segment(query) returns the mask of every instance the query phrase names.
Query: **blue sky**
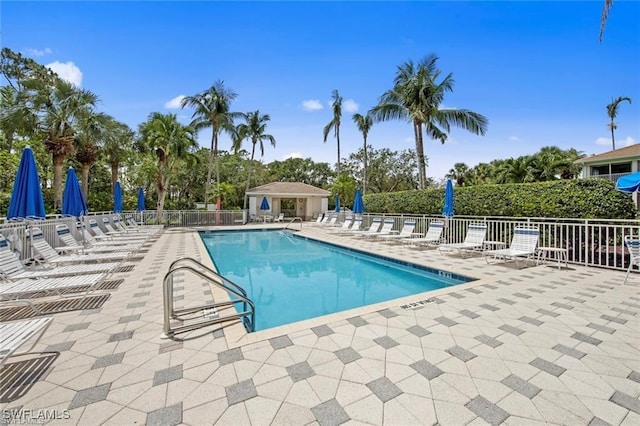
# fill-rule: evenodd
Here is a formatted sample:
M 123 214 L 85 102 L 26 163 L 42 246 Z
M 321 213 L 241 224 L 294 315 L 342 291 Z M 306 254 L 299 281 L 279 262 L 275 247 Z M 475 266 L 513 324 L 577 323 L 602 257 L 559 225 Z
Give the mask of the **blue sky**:
M 293 155 L 336 163 L 336 139 L 322 142 L 322 129 L 331 119 L 330 99 L 332 90 L 337 89 L 344 99 L 340 146 L 343 157 L 361 147 L 362 139 L 351 119 L 354 110 L 365 114 L 392 85 L 397 66 L 408 60 L 417 61 L 431 52 L 439 56 L 439 69 L 455 76 L 455 89 L 444 99 L 444 107 L 472 109 L 489 117 L 489 133 L 482 138 L 461 130 L 452 130 L 448 143 L 426 142 L 427 175 L 439 179 L 458 161 L 473 166 L 481 162 L 533 153 L 550 144 L 564 149 L 575 148 L 589 155 L 612 149 L 605 106 L 616 96 L 631 96 L 633 104 L 622 103 L 617 119 L 616 148 L 640 141 L 640 2 L 617 0 L 612 7 L 602 44 L 598 38 L 602 0 L 583 2 L 390 2 L 26 2 L 2 1 L 2 45 L 21 52 L 46 65 L 101 97 L 100 109 L 135 128 L 152 112 L 174 112 L 187 124 L 192 111 L 170 108 L 177 96 L 198 94 L 220 79 L 238 94 L 232 109 L 244 112 L 259 110 L 272 116 L 268 131 L 277 138 L 277 148 L 266 147 L 264 161 L 280 160 Z M 403 122 L 376 123 L 369 134 L 369 143 L 377 149 L 387 147 L 397 150 L 414 147 L 411 125 Z M 209 146 L 210 132 L 198 135 L 202 146 Z M 231 147 L 228 137 L 221 138 L 221 150 Z

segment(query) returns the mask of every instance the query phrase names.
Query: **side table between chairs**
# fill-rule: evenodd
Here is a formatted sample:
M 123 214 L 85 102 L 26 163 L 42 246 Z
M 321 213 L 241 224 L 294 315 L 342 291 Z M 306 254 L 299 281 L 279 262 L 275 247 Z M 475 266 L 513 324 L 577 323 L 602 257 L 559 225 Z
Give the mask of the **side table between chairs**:
M 551 260 L 555 259 L 557 262 L 558 269 L 561 269 L 563 262 L 566 269 L 568 266 L 568 249 L 564 248 L 556 247 L 538 247 L 538 252 L 536 264 L 543 263 L 548 259 Z

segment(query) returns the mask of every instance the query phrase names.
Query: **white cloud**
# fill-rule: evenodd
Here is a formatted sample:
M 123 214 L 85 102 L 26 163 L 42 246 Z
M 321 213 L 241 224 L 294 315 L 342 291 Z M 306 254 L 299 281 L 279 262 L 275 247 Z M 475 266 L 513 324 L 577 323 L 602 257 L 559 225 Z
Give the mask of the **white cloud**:
M 56 61 L 44 66 L 50 69 L 54 72 L 62 79 L 76 86 L 77 87 L 81 87 L 83 74 L 79 68 L 71 61 L 64 63 L 58 62 L 60 61 Z
M 595 140 L 595 144 L 605 146 L 612 146 L 611 138 L 603 137 L 599 137 Z
M 48 48 L 41 49 L 33 48 L 27 48 L 25 49 L 25 53 L 30 56 L 39 57 L 52 53 L 52 49 Z
M 354 113 L 358 111 L 359 105 L 352 99 L 348 99 L 343 103 L 343 107 L 345 111 L 350 113 Z
M 516 142 L 522 140 L 517 136 L 511 136 L 510 135 L 509 140 L 512 141 Z
M 308 111 L 312 111 L 321 110 L 323 107 L 320 101 L 316 99 L 312 99 L 310 100 L 306 100 L 302 101 L 301 106 L 303 110 Z
M 181 103 L 182 101 L 185 97 L 185 95 L 178 95 L 164 104 L 165 109 L 177 109 L 181 108 Z
M 627 137 L 619 142 L 621 144 L 619 145 L 628 146 L 633 145 L 638 143 L 639 141 L 630 136 L 627 136 Z
M 415 143 L 415 137 L 405 137 L 403 140 L 404 143 Z
M 284 160 L 291 158 L 302 158 L 302 154 L 299 152 L 293 152 L 289 154 L 288 154 L 283 157 L 283 161 Z

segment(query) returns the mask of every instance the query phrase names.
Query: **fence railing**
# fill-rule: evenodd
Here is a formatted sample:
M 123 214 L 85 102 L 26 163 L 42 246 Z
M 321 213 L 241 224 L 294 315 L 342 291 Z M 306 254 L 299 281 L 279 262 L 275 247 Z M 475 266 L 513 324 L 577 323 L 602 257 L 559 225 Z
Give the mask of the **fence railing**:
M 416 232 L 425 232 L 429 222 L 436 220 L 445 222 L 443 237 L 448 242 L 460 242 L 464 240 L 469 223 L 483 223 L 487 225 L 486 240 L 503 242 L 509 246 L 513 235 L 514 228 L 518 226 L 533 226 L 539 228 L 540 232 L 539 246 L 566 249 L 569 263 L 623 270 L 628 268 L 630 258 L 623 244 L 624 236 L 629 235 L 640 237 L 640 220 L 547 218 L 468 216 L 457 216 L 450 218 L 434 215 L 405 215 L 364 213 L 363 218 L 363 226 L 368 226 L 374 217 L 395 220 L 394 229 L 401 229 L 404 220 L 411 219 L 416 221 Z
M 363 216 L 363 226 L 368 227 L 374 217 L 394 220 L 394 229 L 400 230 L 405 219 L 413 219 L 416 223 L 415 232 L 426 232 L 429 222 L 436 220 L 444 221 L 446 226 L 442 235 L 447 242 L 462 242 L 471 223 L 484 223 L 488 226 L 486 240 L 502 242 L 509 245 L 513 235 L 514 228 L 518 226 L 534 226 L 540 229 L 540 246 L 566 249 L 569 263 L 620 270 L 628 268 L 630 259 L 623 243 L 624 236 L 629 235 L 640 237 L 640 220 L 544 218 L 471 216 L 456 216 L 452 218 L 445 218 L 435 215 L 380 214 L 366 213 Z M 248 212 L 240 210 L 230 211 L 179 211 L 167 210 L 158 221 L 155 211 L 133 212 L 124 212 L 122 216 L 132 215 L 139 224 L 161 224 L 166 227 L 225 226 L 247 223 Z M 32 256 L 25 230 L 30 226 L 37 226 L 42 229 L 46 240 L 54 247 L 64 245 L 59 240 L 54 226 L 61 222 L 67 224 L 76 238 L 82 242 L 82 235 L 77 231 L 74 218 L 60 217 L 41 221 L 7 222 L 0 224 L 0 231 L 9 241 L 12 247 L 24 260 Z M 103 231 L 107 231 L 103 223 L 102 217 L 112 218 L 114 214 L 107 211 L 89 215 L 84 219 L 95 219 Z

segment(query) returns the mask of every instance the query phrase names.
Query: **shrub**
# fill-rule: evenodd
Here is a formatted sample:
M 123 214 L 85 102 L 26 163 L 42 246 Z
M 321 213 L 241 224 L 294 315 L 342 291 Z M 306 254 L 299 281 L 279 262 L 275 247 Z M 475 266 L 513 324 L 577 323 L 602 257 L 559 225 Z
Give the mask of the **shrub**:
M 456 215 L 533 217 L 631 219 L 636 217 L 637 209 L 630 195 L 616 191 L 614 183 L 605 179 L 579 179 L 575 180 L 559 180 L 535 183 L 488 185 L 454 188 L 454 207 Z M 399 213 L 440 215 L 444 199 L 444 189 L 427 189 L 429 190 L 405 191 L 392 193 L 370 194 L 365 195 L 365 204 L 367 211 L 379 213 Z

